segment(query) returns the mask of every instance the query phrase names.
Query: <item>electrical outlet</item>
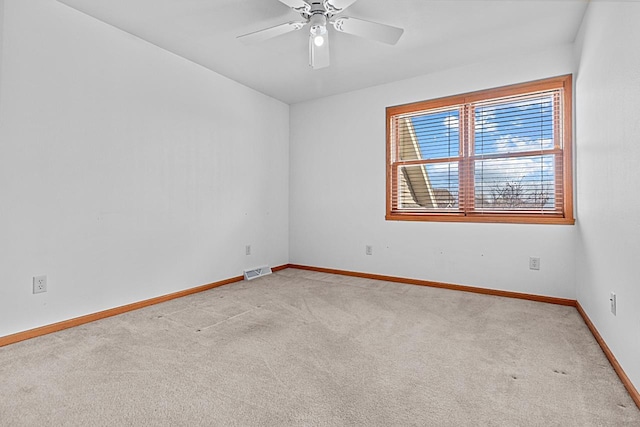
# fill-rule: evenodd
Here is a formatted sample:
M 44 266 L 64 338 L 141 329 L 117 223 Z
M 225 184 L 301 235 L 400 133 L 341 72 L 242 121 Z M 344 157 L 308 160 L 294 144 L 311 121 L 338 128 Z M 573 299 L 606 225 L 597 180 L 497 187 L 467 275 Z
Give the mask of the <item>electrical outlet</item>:
M 611 312 L 615 317 L 616 313 L 616 306 L 617 300 L 615 292 L 611 292 L 610 295 L 610 308 Z
M 250 254 L 251 256 L 251 245 L 246 245 L 245 248 L 245 255 L 249 256 Z
M 33 279 L 33 294 L 43 293 L 47 291 L 47 277 L 48 276 L 45 275 L 41 276 L 34 276 Z
M 530 257 L 529 260 L 529 268 L 532 270 L 540 270 L 540 258 L 538 257 Z
M 372 255 L 373 250 L 372 245 L 366 245 L 365 250 L 366 255 Z

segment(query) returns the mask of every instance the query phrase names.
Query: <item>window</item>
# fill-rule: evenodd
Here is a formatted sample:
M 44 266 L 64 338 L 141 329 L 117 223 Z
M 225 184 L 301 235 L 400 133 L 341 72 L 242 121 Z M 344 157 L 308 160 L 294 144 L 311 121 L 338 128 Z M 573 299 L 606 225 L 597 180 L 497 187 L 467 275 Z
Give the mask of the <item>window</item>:
M 572 77 L 568 75 L 555 78 L 406 105 L 387 108 L 387 220 L 399 220 L 540 223 L 573 224 L 571 132 L 572 114 Z

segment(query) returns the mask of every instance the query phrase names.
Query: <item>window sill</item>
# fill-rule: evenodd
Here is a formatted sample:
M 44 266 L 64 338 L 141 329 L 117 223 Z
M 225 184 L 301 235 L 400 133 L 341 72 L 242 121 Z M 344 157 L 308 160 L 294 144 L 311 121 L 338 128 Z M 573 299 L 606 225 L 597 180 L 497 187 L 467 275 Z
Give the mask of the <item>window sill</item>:
M 551 215 L 524 215 L 502 214 L 471 214 L 467 215 L 461 214 L 452 214 L 440 213 L 436 214 L 428 213 L 415 213 L 388 213 L 385 218 L 388 221 L 414 221 L 437 222 L 457 222 L 480 223 L 503 223 L 526 224 L 544 224 L 571 225 L 575 225 L 575 219 Z

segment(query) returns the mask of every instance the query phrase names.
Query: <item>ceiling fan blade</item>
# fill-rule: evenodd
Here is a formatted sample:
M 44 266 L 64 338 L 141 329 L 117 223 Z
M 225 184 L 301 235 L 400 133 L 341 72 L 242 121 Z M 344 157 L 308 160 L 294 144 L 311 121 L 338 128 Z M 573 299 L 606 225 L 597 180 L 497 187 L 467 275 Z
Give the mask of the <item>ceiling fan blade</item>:
M 236 37 L 240 40 L 246 43 L 255 43 L 263 41 L 290 32 L 301 29 L 307 22 L 290 22 L 265 29 L 243 35 Z
M 324 42 L 321 46 L 317 46 L 314 41 L 314 37 L 312 34 L 309 38 L 309 64 L 314 70 L 324 68 L 330 66 L 330 57 L 329 42 L 328 33 L 324 35 Z
M 309 4 L 302 0 L 278 0 L 282 3 L 299 12 L 306 11 L 308 11 L 310 7 Z
M 403 34 L 404 30 L 400 28 L 350 17 L 341 17 L 332 22 L 336 30 L 342 32 L 379 41 L 385 43 L 393 45 L 397 43 L 399 39 Z
M 330 11 L 333 13 L 337 13 L 345 9 L 358 0 L 325 0 L 327 5 L 328 9 L 334 9 Z

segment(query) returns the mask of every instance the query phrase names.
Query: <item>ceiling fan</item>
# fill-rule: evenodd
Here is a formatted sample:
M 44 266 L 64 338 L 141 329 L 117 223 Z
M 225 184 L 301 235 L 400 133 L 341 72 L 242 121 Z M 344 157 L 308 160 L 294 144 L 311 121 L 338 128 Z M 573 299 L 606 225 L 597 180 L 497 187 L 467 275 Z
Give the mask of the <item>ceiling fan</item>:
M 383 24 L 350 17 L 335 17 L 358 0 L 278 0 L 301 15 L 302 21 L 293 21 L 236 37 L 244 42 L 251 43 L 259 42 L 290 32 L 299 30 L 309 24 L 309 64 L 314 70 L 329 66 L 330 62 L 328 31 L 328 23 L 337 31 L 375 40 L 392 45 L 396 44 L 403 33 L 403 29 Z

